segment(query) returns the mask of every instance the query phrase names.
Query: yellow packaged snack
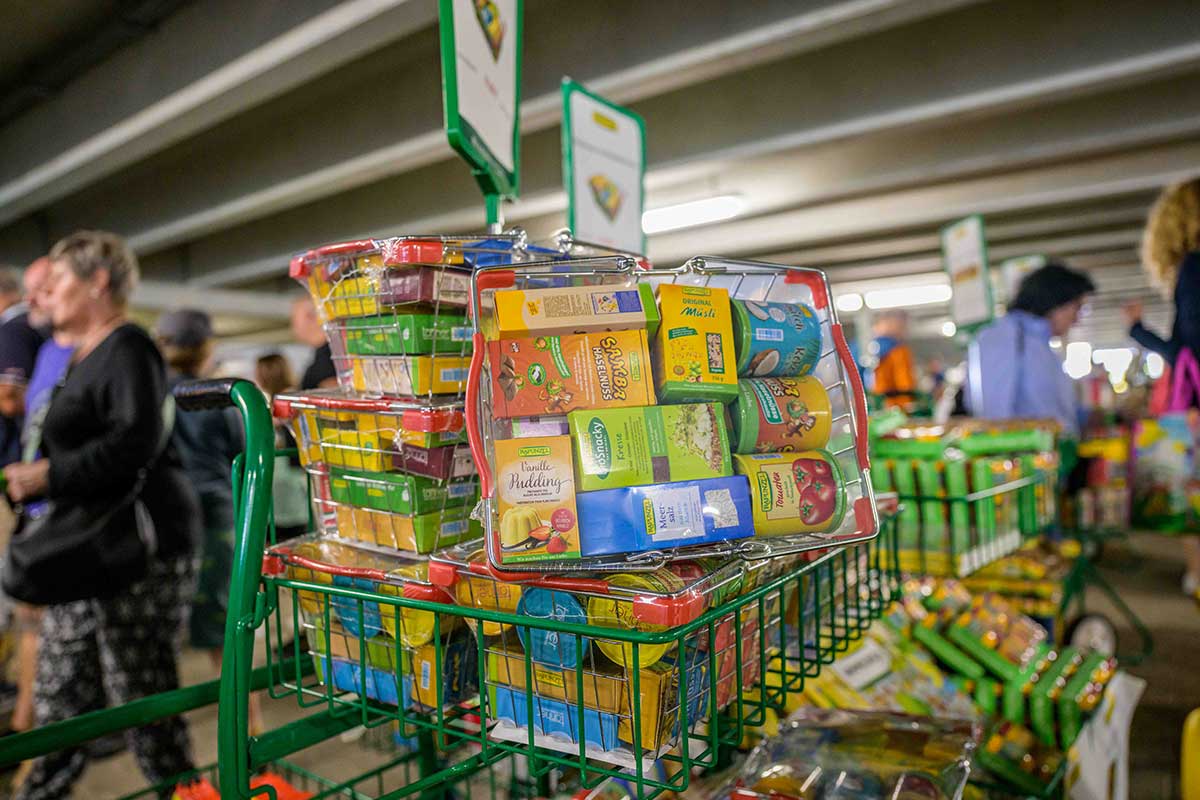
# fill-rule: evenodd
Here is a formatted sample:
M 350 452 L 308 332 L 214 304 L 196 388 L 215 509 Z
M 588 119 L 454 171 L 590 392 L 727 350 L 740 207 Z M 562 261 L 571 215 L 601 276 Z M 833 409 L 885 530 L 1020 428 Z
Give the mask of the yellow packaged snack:
M 653 354 L 658 395 L 662 403 L 688 403 L 704 401 L 732 402 L 738 395 L 736 362 L 729 294 L 725 289 L 674 284 L 664 284 L 658 287 L 660 322 Z

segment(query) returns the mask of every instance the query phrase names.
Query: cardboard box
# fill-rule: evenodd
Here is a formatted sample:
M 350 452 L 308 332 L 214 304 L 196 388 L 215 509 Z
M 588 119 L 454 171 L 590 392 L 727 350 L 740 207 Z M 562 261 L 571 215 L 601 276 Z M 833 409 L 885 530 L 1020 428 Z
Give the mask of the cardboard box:
M 414 355 L 434 354 L 469 355 L 472 350 L 473 329 L 463 313 L 441 312 L 435 314 L 427 311 L 386 312 L 373 316 L 346 319 L 344 325 L 347 354 L 359 356 Z
M 434 513 L 466 505 L 478 496 L 478 482 L 470 478 L 453 481 L 440 481 L 427 477 L 402 473 L 363 473 L 336 468 L 330 468 L 330 496 L 334 502 L 408 516 Z
M 337 533 L 341 537 L 408 552 L 427 553 L 465 540 L 482 536 L 481 526 L 469 518 L 471 508 L 467 506 L 416 516 L 406 516 L 370 509 L 339 505 L 335 510 Z
M 655 405 L 655 397 L 650 375 L 648 341 L 644 330 L 602 333 L 499 340 L 488 343 L 491 368 L 493 408 L 496 418 L 539 416 L 565 413 L 577 409 Z
M 465 389 L 471 360 L 469 356 L 438 355 L 434 356 L 359 356 L 351 358 L 351 380 L 353 389 L 359 392 L 391 396 L 448 395 L 461 394 Z
M 581 553 L 584 557 L 615 554 L 724 541 L 754 536 L 749 485 L 744 475 L 579 493 L 576 498 L 581 535 Z
M 725 289 L 674 284 L 662 284 L 657 288 L 661 320 L 653 353 L 657 388 L 661 401 L 667 403 L 712 401 L 732 403 L 738 396 L 736 362 L 729 294 Z
M 423 447 L 401 443 L 396 446 L 394 461 L 395 469 L 412 474 L 443 480 L 467 477 L 477 473 L 469 447 L 465 445 Z
M 504 563 L 579 558 L 579 540 L 570 437 L 553 436 L 494 441 L 497 514 Z
M 568 415 L 569 428 L 575 447 L 577 487 L 580 492 L 648 484 L 729 476 L 733 472 L 723 408 L 715 403 L 616 409 L 598 409 L 575 411 Z
M 660 662 L 641 670 L 638 677 L 640 697 L 633 696 L 633 679 L 621 668 L 596 659 L 598 666 L 583 665 L 583 704 L 588 712 L 617 717 L 617 736 L 623 742 L 633 744 L 633 720 L 640 719 L 642 747 L 654 750 L 674 742 L 678 734 L 680 685 L 678 668 L 674 664 Z M 535 698 L 559 704 L 569 709 L 569 714 L 577 716 L 580 696 L 578 688 L 579 676 L 576 669 L 564 669 L 531 662 Z M 486 673 L 488 684 L 517 690 L 523 701 L 527 687 L 525 654 L 518 649 L 488 648 Z M 688 726 L 693 727 L 705 711 L 708 686 L 706 657 L 697 656 L 691 667 L 688 678 Z
M 536 335 L 565 335 L 578 333 L 643 329 L 652 337 L 657 330 L 659 318 L 651 286 L 645 282 L 632 286 L 602 285 L 521 290 L 515 289 L 495 292 L 495 312 L 498 338 L 512 338 Z

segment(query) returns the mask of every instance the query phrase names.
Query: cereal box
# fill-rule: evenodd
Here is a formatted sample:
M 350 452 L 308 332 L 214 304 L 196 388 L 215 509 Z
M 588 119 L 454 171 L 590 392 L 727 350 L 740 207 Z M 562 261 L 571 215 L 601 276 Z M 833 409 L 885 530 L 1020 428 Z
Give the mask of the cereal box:
M 500 339 L 533 335 L 562 335 L 576 333 L 644 329 L 652 337 L 657 329 L 659 318 L 650 284 L 643 283 L 635 286 L 603 285 L 521 290 L 515 289 L 495 292 L 496 327 Z
M 621 409 L 578 410 L 568 415 L 568 422 L 575 445 L 578 491 L 588 491 L 644 484 L 727 476 L 733 473 L 722 406 L 715 403 Z
M 502 558 L 503 563 L 575 558 L 579 557 L 579 532 L 576 516 L 575 491 L 570 437 L 562 436 L 503 440 L 495 441 L 496 489 Z
M 496 419 L 563 414 L 576 409 L 654 405 L 655 399 L 649 367 L 648 344 L 646 331 L 637 330 L 560 336 L 544 336 L 488 342 L 493 388 L 493 407 Z
M 737 375 L 731 311 L 728 292 L 724 289 L 673 284 L 664 284 L 658 287 L 659 309 L 661 318 L 654 353 L 656 384 L 662 402 L 673 403 L 711 400 L 726 403 L 732 402 L 737 396 Z

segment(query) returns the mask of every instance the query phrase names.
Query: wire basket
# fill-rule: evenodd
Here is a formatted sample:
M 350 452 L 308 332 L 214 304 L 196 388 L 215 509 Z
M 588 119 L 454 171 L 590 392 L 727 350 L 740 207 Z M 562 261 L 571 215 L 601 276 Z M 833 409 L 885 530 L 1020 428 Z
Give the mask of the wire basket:
M 672 559 L 738 555 L 751 560 L 866 541 L 879 529 L 868 469 L 866 419 L 862 387 L 834 309 L 824 274 L 817 270 L 705 257 L 695 258 L 675 269 L 641 269 L 633 259 L 615 257 L 477 270 L 472 277 L 472 318 L 477 322 L 467 397 L 467 429 L 480 474 L 483 502 L 481 509 L 489 565 L 513 578 L 534 574 L 658 569 Z M 775 519 L 777 505 L 762 500 L 780 481 L 769 477 L 797 467 L 786 452 L 771 467 L 746 463 L 747 478 L 739 486 L 720 486 L 726 498 L 720 504 L 704 503 L 740 521 L 742 513 L 755 519 L 752 527 L 746 519 L 735 541 L 696 522 L 683 527 L 677 538 L 650 535 L 640 552 L 581 553 L 573 558 L 544 557 L 515 564 L 505 551 L 523 544 L 505 541 L 495 490 L 496 446 L 513 435 L 501 420 L 514 415 L 495 405 L 521 384 L 498 349 L 512 340 L 495 340 L 497 301 L 501 291 L 536 289 L 550 278 L 569 281 L 572 287 L 599 286 L 636 294 L 645 285 L 659 292 L 665 284 L 721 291 L 734 301 L 748 301 L 762 314 L 771 302 L 802 309 L 820 343 L 803 366 L 827 406 L 829 427 L 823 450 L 789 455 L 808 456 L 829 487 L 829 514 L 813 521 Z M 612 380 L 621 392 L 636 385 L 647 399 L 625 405 L 654 405 L 654 395 L 644 387 L 651 375 L 646 336 L 627 332 L 618 338 L 632 340 L 629 362 L 641 367 L 614 367 L 598 380 Z M 579 530 L 595 532 L 612 510 L 607 497 L 578 512 Z M 573 393 L 547 383 L 541 390 L 550 415 L 571 409 L 562 400 Z M 636 511 L 649 494 L 643 489 L 616 498 Z M 756 459 L 751 442 L 738 458 Z M 610 346 L 588 341 L 581 345 L 593 350 Z M 703 532 L 706 544 L 687 546 Z M 541 372 L 528 378 L 540 387 Z M 690 426 L 685 423 L 680 433 L 685 437 Z M 746 504 L 737 506 L 740 491 Z M 751 497 L 758 486 L 757 505 Z M 715 407 L 717 419 L 725 412 Z
M 762 561 L 681 562 L 659 572 L 553 577 L 517 584 L 497 581 L 486 564 L 480 543 L 461 545 L 433 555 L 426 578 L 409 579 L 403 555 L 363 552 L 353 569 L 321 562 L 315 556 L 345 563 L 352 556 L 328 548 L 363 549 L 326 539 L 303 540 L 274 547 L 276 570 L 267 575 L 269 663 L 272 697 L 292 697 L 300 706 L 371 726 L 394 725 L 400 737 L 430 737 L 444 750 L 467 744 L 485 761 L 512 755 L 526 756 L 533 777 L 557 770 L 577 771 L 584 786 L 593 787 L 609 776 L 629 782 L 643 798 L 686 789 L 693 767 L 714 767 L 724 749 L 739 742 L 796 692 L 883 611 L 900 585 L 886 552 L 894 546 L 893 527 L 886 524 L 880 537 L 860 546 Z M 430 641 L 415 649 L 389 630 L 416 630 Z M 301 666 L 305 657 L 315 662 L 315 674 Z M 421 613 L 427 621 L 413 626 L 412 615 Z M 291 627 L 303 634 L 286 641 Z
M 900 504 L 896 521 L 900 569 L 908 574 L 964 577 L 1018 550 L 1025 536 L 1038 534 L 1054 523 L 1056 517 L 1052 475 L 1024 461 L 1004 458 L 983 457 L 946 460 L 892 458 L 875 458 L 871 470 L 879 491 L 897 493 Z
M 310 475 L 317 527 L 323 533 L 382 547 L 424 554 L 480 535 L 481 527 L 469 517 L 479 492 L 469 448 L 460 443 L 463 437 L 463 412 L 452 398 L 437 403 L 352 397 L 332 390 L 305 394 L 278 395 L 274 404 L 275 417 L 290 420 L 301 462 Z

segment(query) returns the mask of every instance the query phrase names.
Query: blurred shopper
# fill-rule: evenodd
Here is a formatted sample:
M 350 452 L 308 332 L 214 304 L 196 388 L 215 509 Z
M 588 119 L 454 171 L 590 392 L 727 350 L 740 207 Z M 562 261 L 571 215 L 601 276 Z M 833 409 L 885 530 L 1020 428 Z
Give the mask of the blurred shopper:
M 1143 239 L 1142 252 L 1142 267 L 1163 292 L 1174 297 L 1174 318 L 1170 339 L 1164 339 L 1142 325 L 1142 304 L 1139 300 L 1128 304 L 1125 309 L 1131 337 L 1146 349 L 1159 353 L 1170 364 L 1172 384 L 1167 402 L 1167 410 L 1180 411 L 1174 405 L 1196 405 L 1196 396 L 1186 394 L 1184 382 L 1195 379 L 1200 361 L 1200 177 L 1169 187 L 1163 191 L 1150 211 Z M 1183 590 L 1187 595 L 1200 596 L 1200 536 L 1183 536 L 1186 562 Z M 1179 402 L 1169 396 L 1178 392 Z
M 51 391 L 65 372 L 71 351 L 69 344 L 58 342 L 52 337 L 45 340 L 37 352 L 29 380 L 23 394 L 23 418 L 21 436 L 22 447 L 21 460 L 31 462 L 40 457 L 37 446 L 25 447 L 31 438 L 36 442 L 40 440 L 41 422 L 49 403 Z M 39 634 L 38 629 L 41 617 L 40 608 L 21 604 L 16 609 L 17 637 L 17 692 L 10 724 L 14 731 L 29 730 L 33 724 L 33 691 L 36 675 Z M 49 335 L 52 327 L 48 303 L 49 294 L 52 287 L 50 280 L 51 260 L 42 256 L 26 268 L 23 278 L 28 324 L 36 331 Z M 36 507 L 28 510 L 40 511 Z
M 913 399 L 910 393 L 916 390 L 917 382 L 912 353 L 907 343 L 908 338 L 909 320 L 908 313 L 900 308 L 878 312 L 872 324 L 873 339 L 870 346 L 871 354 L 876 361 L 873 376 L 873 392 L 884 397 L 886 405 L 904 405 Z
M 0 272 L 0 419 L 0 467 L 19 460 L 21 455 L 20 445 L 22 422 L 25 412 L 25 400 L 26 390 L 39 349 L 46 338 L 46 333 L 37 329 L 30 323 L 27 304 L 22 299 L 23 279 L 21 272 L 13 268 L 2 268 Z M 35 272 L 34 280 L 44 279 L 44 269 L 35 262 L 29 269 Z
M 1081 411 L 1074 384 L 1063 370 L 1062 361 L 1050 346 L 1051 337 L 1064 337 L 1078 320 L 1085 300 L 1096 288 L 1088 275 L 1053 262 L 1028 275 L 1020 283 L 1017 294 L 1005 315 L 981 330 L 969 348 L 966 402 L 972 415 L 987 419 L 1049 418 L 1058 420 L 1067 438 L 1079 439 Z
M 276 456 L 273 483 L 273 503 L 276 539 L 280 541 L 298 536 L 309 531 L 309 516 L 308 478 L 296 456 Z M 295 378 L 290 365 L 284 356 L 278 353 L 270 353 L 260 357 L 256 362 L 255 381 L 271 404 L 277 395 L 295 389 Z M 276 450 L 290 450 L 296 447 L 295 440 L 287 424 L 278 424 L 275 429 Z
M 232 408 L 182 412 L 177 416 L 173 437 L 188 477 L 200 499 L 203 535 L 200 543 L 196 587 L 189 614 L 189 643 L 194 648 L 207 651 L 214 668 L 219 673 L 222 661 L 224 634 L 233 564 L 235 515 L 232 482 L 232 462 L 243 450 L 244 439 L 239 412 Z M 201 310 L 181 309 L 164 313 L 156 323 L 155 334 L 168 366 L 168 386 L 172 390 L 181 383 L 208 377 L 214 348 L 213 328 L 210 317 Z M 257 733 L 261 728 L 261 711 L 257 695 L 251 694 L 249 711 L 252 730 Z
M 113 234 L 83 231 L 61 240 L 52 250 L 50 309 L 55 331 L 74 345 L 69 365 L 49 404 L 37 446 L 43 456 L 32 463 L 11 464 L 4 471 L 10 497 L 18 503 L 44 498 L 50 503 L 35 534 L 54 534 L 54 521 L 94 514 L 132 522 L 132 537 L 146 542 L 140 553 L 109 564 L 80 563 L 55 575 L 56 584 L 37 588 L 47 595 L 81 596 L 84 586 L 95 593 L 86 599 L 54 602 L 44 610 L 34 704 L 35 722 L 39 727 L 103 707 L 178 688 L 175 644 L 193 577 L 192 555 L 199 509 L 169 437 L 173 413 L 162 359 L 152 340 L 126 317 L 127 302 L 138 278 L 138 262 L 123 240 Z M 193 768 L 186 724 L 178 717 L 128 731 L 127 740 L 145 777 L 155 784 Z M 17 798 L 65 798 L 88 762 L 86 750 L 74 747 L 37 759 Z M 132 521 L 143 506 L 149 519 Z M 6 588 L 12 574 L 6 565 Z
M 1142 324 L 1143 303 L 1139 300 L 1126 304 L 1125 313 L 1130 326 L 1130 336 L 1145 349 L 1158 353 L 1176 370 L 1182 363 L 1195 364 L 1200 357 L 1200 178 L 1168 188 L 1160 196 L 1151 210 L 1143 237 L 1142 256 L 1143 267 L 1157 286 L 1174 299 L 1174 318 L 1170 338 L 1164 339 Z
M 314 349 L 312 360 L 305 370 L 300 383 L 300 389 L 307 390 L 336 386 L 337 382 L 336 370 L 332 358 L 331 348 L 323 330 L 316 308 L 310 297 L 306 295 L 300 295 L 294 300 L 291 311 L 291 328 L 293 335 L 298 342 Z

